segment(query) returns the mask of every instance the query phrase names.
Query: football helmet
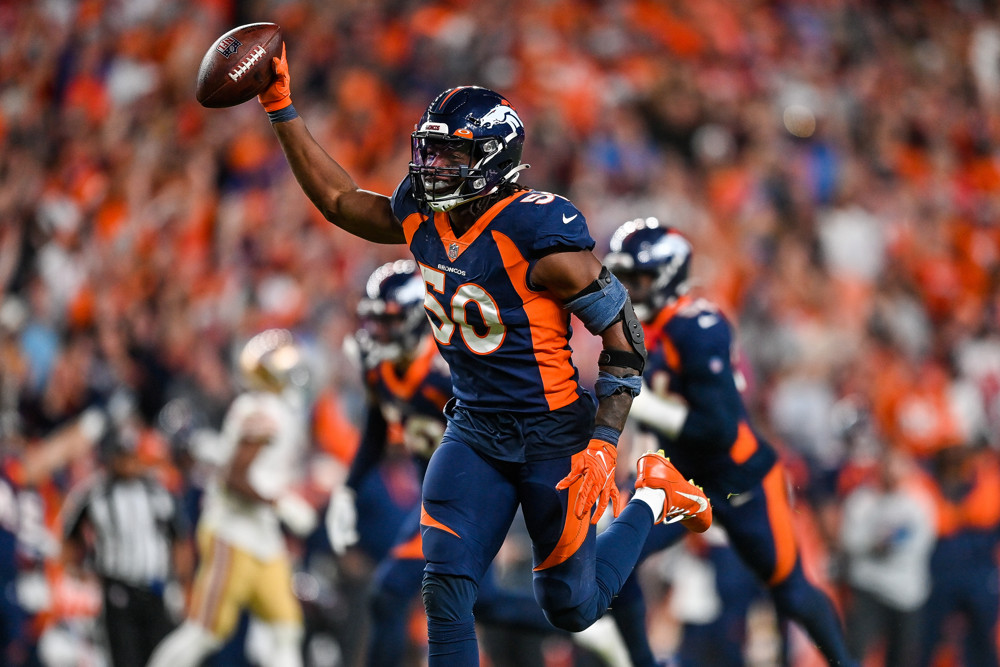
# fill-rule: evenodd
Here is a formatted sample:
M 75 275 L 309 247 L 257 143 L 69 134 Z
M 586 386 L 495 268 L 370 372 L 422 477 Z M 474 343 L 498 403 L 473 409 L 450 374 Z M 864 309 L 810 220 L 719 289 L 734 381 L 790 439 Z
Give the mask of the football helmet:
M 417 199 L 425 203 L 434 211 L 442 212 L 493 193 L 503 183 L 516 181 L 520 171 L 529 167 L 520 163 L 526 131 L 517 112 L 507 99 L 492 90 L 475 86 L 462 86 L 444 91 L 429 105 L 412 134 L 412 159 L 409 170 L 412 186 Z
M 243 347 L 238 360 L 238 364 L 244 384 L 251 389 L 280 393 L 291 386 L 304 387 L 308 381 L 308 372 L 304 364 L 304 357 L 291 332 L 286 329 L 276 328 L 262 331 L 251 338 Z
M 415 351 L 428 326 L 424 308 L 425 283 L 413 260 L 399 260 L 382 265 L 372 273 L 366 285 L 366 296 L 358 303 L 357 312 L 361 326 L 355 335 L 366 367 L 371 367 L 386 360 L 397 362 Z
M 637 317 L 644 322 L 650 322 L 663 307 L 687 291 L 692 251 L 689 241 L 677 230 L 661 223 L 654 217 L 634 219 L 625 223 L 613 233 L 610 243 L 610 251 L 603 262 L 628 289 Z

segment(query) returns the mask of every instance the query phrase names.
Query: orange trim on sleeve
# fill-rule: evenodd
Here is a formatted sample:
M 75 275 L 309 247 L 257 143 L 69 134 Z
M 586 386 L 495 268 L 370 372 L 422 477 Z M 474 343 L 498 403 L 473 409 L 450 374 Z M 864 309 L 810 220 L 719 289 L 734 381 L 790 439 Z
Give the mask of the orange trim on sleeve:
M 590 517 L 589 513 L 580 518 L 576 517 L 573 511 L 584 480 L 582 477 L 569 487 L 564 527 L 557 543 L 553 550 L 543 562 L 533 568 L 533 571 L 540 571 L 559 565 L 574 555 L 586 539 L 590 528 Z M 573 460 L 584 455 L 584 451 L 573 455 Z
M 573 403 L 578 397 L 571 361 L 571 353 L 567 346 L 568 318 L 559 303 L 549 298 L 542 298 L 542 294 L 528 288 L 528 263 L 511 239 L 495 230 L 493 236 L 512 285 L 518 292 L 529 323 L 535 356 L 549 409 L 555 410 Z
M 424 560 L 424 555 L 422 551 L 422 538 L 419 532 L 409 540 L 394 547 L 391 552 L 392 556 L 398 559 L 419 560 Z
M 422 503 L 421 508 L 421 513 L 420 524 L 424 526 L 440 529 L 453 535 L 461 539 L 461 536 L 451 528 L 438 521 L 429 515 Z
M 793 569 L 798 557 L 794 534 L 792 511 L 787 493 L 786 484 L 783 466 L 778 462 L 762 481 L 765 495 L 769 521 L 774 538 L 775 560 L 774 570 L 767 582 L 769 586 L 774 586 L 785 580 Z
M 426 219 L 420 212 L 409 214 L 402 222 L 402 226 L 404 233 L 406 244 L 409 245 L 416 231 Z
M 758 449 L 758 441 L 747 423 L 741 420 L 738 426 L 738 432 L 737 437 L 730 449 L 730 456 L 733 461 L 738 464 L 745 463 Z

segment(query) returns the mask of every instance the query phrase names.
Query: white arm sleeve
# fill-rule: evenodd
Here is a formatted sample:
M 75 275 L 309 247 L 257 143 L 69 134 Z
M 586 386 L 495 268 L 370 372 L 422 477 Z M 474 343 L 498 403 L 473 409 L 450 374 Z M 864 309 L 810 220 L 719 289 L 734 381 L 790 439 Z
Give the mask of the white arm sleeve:
M 629 414 L 629 417 L 671 438 L 676 438 L 683 426 L 688 414 L 688 406 L 680 396 L 674 394 L 662 395 L 654 393 L 644 381 L 641 391 L 633 400 Z

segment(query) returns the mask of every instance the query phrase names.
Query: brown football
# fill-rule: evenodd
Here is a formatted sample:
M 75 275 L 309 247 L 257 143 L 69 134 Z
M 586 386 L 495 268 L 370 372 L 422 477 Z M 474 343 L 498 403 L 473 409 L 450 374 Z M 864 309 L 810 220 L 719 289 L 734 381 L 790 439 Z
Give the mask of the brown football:
M 272 58 L 281 56 L 282 38 L 280 27 L 273 23 L 262 22 L 239 26 L 229 31 L 216 40 L 203 57 L 198 73 L 196 98 L 204 107 L 215 108 L 230 107 L 248 101 L 267 88 L 273 80 Z

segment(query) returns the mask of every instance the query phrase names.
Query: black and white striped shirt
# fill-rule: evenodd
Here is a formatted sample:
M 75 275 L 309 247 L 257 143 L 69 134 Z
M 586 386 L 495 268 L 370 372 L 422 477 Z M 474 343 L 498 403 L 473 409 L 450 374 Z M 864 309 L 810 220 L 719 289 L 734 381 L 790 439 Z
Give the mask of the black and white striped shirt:
M 137 586 L 148 586 L 166 582 L 172 573 L 171 547 L 173 540 L 186 533 L 186 526 L 173 496 L 157 481 L 148 477 L 125 478 L 101 473 L 87 486 L 71 494 L 64 509 L 64 535 L 68 538 L 81 536 L 85 524 L 89 524 L 94 534 L 93 554 L 95 571 L 103 578 L 113 579 Z

